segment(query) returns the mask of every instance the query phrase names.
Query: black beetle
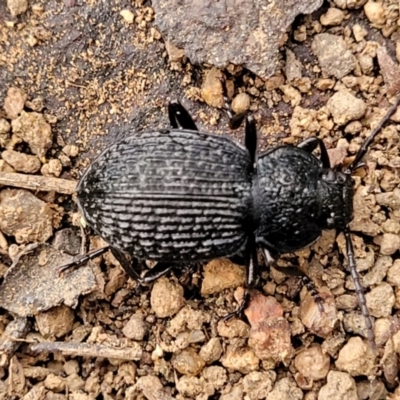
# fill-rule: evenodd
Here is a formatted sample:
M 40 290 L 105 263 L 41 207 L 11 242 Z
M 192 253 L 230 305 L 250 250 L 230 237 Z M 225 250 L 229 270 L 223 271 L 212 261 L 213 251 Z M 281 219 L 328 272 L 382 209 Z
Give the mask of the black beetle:
M 397 108 L 400 97 L 362 146 L 351 165 L 343 171 L 331 167 L 323 141 L 314 137 L 305 140 L 297 146 L 278 146 L 257 156 L 257 136 L 254 120 L 246 116 L 245 131 L 245 147 L 226 137 L 199 132 L 190 115 L 177 100 L 169 104 L 169 117 L 172 129 L 135 133 L 108 148 L 91 164 L 78 183 L 77 196 L 80 211 L 87 222 L 110 246 L 91 253 L 79 259 L 81 263 L 110 249 L 130 276 L 141 281 L 150 282 L 176 266 L 244 253 L 248 285 L 253 285 L 257 276 L 257 249 L 261 247 L 268 261 L 274 255 L 296 251 L 313 243 L 321 234 L 322 230 L 335 228 L 344 232 L 350 271 L 354 280 L 369 339 L 374 344 L 373 326 L 356 268 L 353 248 L 348 227 L 353 215 L 353 181 L 350 174 L 361 165 L 361 160 L 378 132 Z M 158 262 L 148 275 L 141 279 L 137 271 L 138 267 L 126 258 L 126 253 L 140 260 L 150 259 Z M 311 153 L 318 147 L 321 151 L 319 159 Z

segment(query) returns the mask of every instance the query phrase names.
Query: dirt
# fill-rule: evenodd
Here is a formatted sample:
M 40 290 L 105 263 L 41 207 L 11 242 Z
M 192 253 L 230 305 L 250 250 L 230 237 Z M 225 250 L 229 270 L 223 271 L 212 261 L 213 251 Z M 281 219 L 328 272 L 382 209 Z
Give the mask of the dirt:
M 364 161 L 366 165 L 355 172 L 355 213 L 351 226 L 356 260 L 375 327 L 376 352 L 371 348 L 347 263 L 344 236 L 328 230 L 312 247 L 278 258 L 276 267 L 295 267 L 305 271 L 316 287 L 325 310 L 321 311 L 309 286 L 279 268 L 265 268 L 245 310 L 244 317 L 223 321 L 222 317 L 236 309 L 243 299 L 244 268 L 225 259 L 172 272 L 152 285 L 141 285 L 126 276 L 116 259 L 108 252 L 81 268 L 61 273 L 57 269 L 87 249 L 96 250 L 106 245 L 99 237 L 84 234 L 73 196 L 75 185 L 87 166 L 102 149 L 135 131 L 168 126 L 167 101 L 179 97 L 203 131 L 229 135 L 235 140 L 243 140 L 243 128 L 229 132 L 220 77 L 224 77 L 229 100 L 236 111 L 249 110 L 258 125 L 260 150 L 279 144 L 295 144 L 311 135 L 324 139 L 333 166 L 349 165 L 364 139 L 379 122 L 400 90 L 400 56 L 399 3 L 392 1 L 338 0 L 327 2 L 311 15 L 297 17 L 278 48 L 278 66 L 272 76 L 261 78 L 237 64 L 220 69 L 208 64 L 192 64 L 183 50 L 164 40 L 155 22 L 155 13 L 149 1 L 112 0 L 108 2 L 71 0 L 37 1 L 10 0 L 0 3 L 0 185 L 0 377 L 0 399 L 267 399 L 400 399 L 398 376 L 400 364 L 400 263 L 400 196 L 399 111 L 377 137 Z

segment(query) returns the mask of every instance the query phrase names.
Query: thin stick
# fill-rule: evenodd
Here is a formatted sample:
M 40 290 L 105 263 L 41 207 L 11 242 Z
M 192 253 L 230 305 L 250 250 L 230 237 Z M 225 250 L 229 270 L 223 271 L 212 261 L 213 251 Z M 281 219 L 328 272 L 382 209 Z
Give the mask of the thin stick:
M 114 348 L 110 346 L 96 344 L 72 342 L 42 342 L 40 343 L 36 343 L 29 346 L 32 352 L 60 352 L 65 355 L 92 357 L 100 357 L 127 360 L 139 360 L 142 356 L 142 347 L 136 342 L 130 344 L 130 347 L 124 348 Z
M 4 185 L 9 186 L 39 191 L 54 191 L 58 193 L 69 194 L 74 194 L 76 190 L 76 181 L 46 176 L 34 175 L 22 174 L 16 173 L 0 172 L 0 185 Z

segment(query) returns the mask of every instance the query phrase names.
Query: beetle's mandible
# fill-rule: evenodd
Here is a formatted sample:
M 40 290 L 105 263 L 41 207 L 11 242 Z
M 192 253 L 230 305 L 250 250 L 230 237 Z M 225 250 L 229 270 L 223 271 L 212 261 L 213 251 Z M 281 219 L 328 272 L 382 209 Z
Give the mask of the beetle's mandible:
M 352 164 L 343 171 L 331 167 L 323 141 L 313 136 L 296 146 L 278 146 L 258 155 L 255 123 L 251 117 L 246 117 L 244 147 L 226 137 L 199 132 L 190 115 L 177 100 L 169 104 L 169 117 L 172 129 L 137 133 L 107 148 L 89 167 L 80 180 L 77 189 L 78 206 L 86 221 L 110 246 L 84 256 L 80 262 L 96 256 L 110 248 L 131 277 L 140 279 L 137 269 L 123 254 L 128 253 L 137 259 L 158 261 L 157 265 L 142 281 L 152 281 L 173 267 L 242 253 L 245 258 L 248 285 L 253 285 L 257 276 L 257 250 L 261 247 L 267 259 L 272 255 L 293 252 L 311 244 L 321 235 L 322 230 L 335 228 L 345 234 L 349 266 L 358 296 L 361 310 L 365 318 L 369 340 L 374 343 L 372 325 L 356 266 L 348 225 L 353 216 L 353 181 L 350 174 L 361 165 L 361 161 L 374 138 L 399 105 L 400 97 L 361 147 Z M 320 158 L 315 157 L 312 153 L 319 146 Z

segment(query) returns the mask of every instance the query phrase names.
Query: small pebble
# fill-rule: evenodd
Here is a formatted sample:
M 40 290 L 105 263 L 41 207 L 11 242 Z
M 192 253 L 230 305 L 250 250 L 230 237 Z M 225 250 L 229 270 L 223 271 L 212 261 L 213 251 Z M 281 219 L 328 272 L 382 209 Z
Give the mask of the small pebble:
M 224 386 L 227 381 L 227 373 L 225 369 L 223 367 L 219 366 L 209 366 L 211 367 L 207 367 L 202 371 L 202 375 L 206 380 L 206 381 L 210 382 L 214 388 L 214 389 L 219 390 Z
M 369 0 L 364 6 L 364 10 L 365 14 L 371 23 L 376 26 L 379 27 L 385 24 L 386 21 L 385 12 L 384 8 L 382 3 L 377 1 Z
M 239 114 L 248 111 L 250 107 L 250 96 L 246 93 L 241 93 L 234 97 L 232 101 L 231 106 L 233 112 L 237 114 Z
M 201 295 L 206 296 L 212 294 L 218 293 L 226 289 L 240 286 L 245 284 L 245 270 L 243 267 L 233 263 L 229 260 L 225 259 L 216 259 L 209 262 L 204 268 L 203 279 L 201 289 Z
M 249 326 L 245 322 L 240 319 L 231 319 L 227 321 L 220 320 L 218 323 L 217 330 L 219 335 L 223 337 L 231 338 L 240 337 L 247 338 L 249 334 Z
M 36 197 L 29 191 L 21 189 L 4 189 L 0 191 L 0 228 L 5 235 L 15 236 L 16 243 L 46 242 L 52 236 L 53 232 L 52 219 L 53 221 L 53 212 L 49 205 Z
M 43 115 L 35 112 L 29 112 L 22 111 L 20 116 L 12 121 L 12 130 L 14 134 L 28 144 L 33 154 L 34 154 L 40 157 L 45 156 L 47 151 L 49 150 L 52 145 L 52 133 L 51 126 L 46 121 Z
M 327 102 L 327 107 L 332 115 L 335 123 L 339 125 L 345 125 L 350 121 L 355 120 L 361 118 L 365 114 L 366 110 L 366 106 L 365 102 L 361 99 L 357 98 L 349 92 L 342 90 L 340 90 L 333 95 Z
M 220 339 L 218 338 L 211 338 L 208 342 L 201 347 L 199 354 L 202 359 L 207 363 L 205 364 L 211 364 L 216 361 L 220 358 L 223 352 L 223 350 Z
M 161 278 L 156 281 L 153 287 L 151 292 L 151 296 L 150 300 L 152 309 L 159 318 L 163 318 L 171 316 L 175 314 L 184 306 L 185 302 L 183 295 L 183 290 L 182 286 L 177 283 L 166 278 Z
M 359 400 L 357 393 L 356 385 L 354 379 L 348 374 L 344 372 L 334 371 L 329 371 L 327 378 L 327 383 L 320 390 L 318 394 L 318 400 Z
M 40 160 L 35 156 L 29 155 L 12 150 L 4 150 L 1 155 L 3 159 L 17 171 L 20 172 L 33 174 L 39 170 L 41 166 Z
M 400 249 L 400 237 L 398 234 L 388 233 L 384 233 L 380 244 L 380 253 L 383 255 L 391 255 L 393 254 Z
M 391 316 L 392 309 L 395 303 L 395 297 L 393 289 L 388 283 L 382 282 L 377 286 L 372 289 L 365 295 L 366 299 L 367 306 L 369 310 L 371 315 L 377 318 L 386 317 Z
M 7 90 L 7 95 L 4 101 L 4 109 L 9 119 L 13 119 L 17 118 L 22 111 L 24 107 L 27 96 L 24 91 L 18 88 L 12 87 Z
M 331 76 L 341 79 L 352 71 L 353 71 L 356 66 L 356 61 L 352 52 L 348 49 L 346 44 L 342 37 L 342 36 L 335 35 L 327 33 L 316 34 L 312 43 L 312 50 L 318 58 L 322 71 Z
M 10 134 L 11 126 L 9 122 L 5 119 L 4 118 L 0 118 L 0 146 L 5 148 L 8 141 L 10 138 Z
M 181 333 L 186 331 L 201 330 L 203 329 L 203 325 L 210 322 L 210 315 L 204 311 L 191 308 L 190 306 L 186 306 L 181 309 L 177 314 L 170 322 L 167 331 L 171 336 L 176 337 Z
M 304 377 L 310 379 L 314 381 L 324 379 L 327 375 L 329 371 L 330 367 L 330 358 L 327 354 L 323 353 L 320 344 L 314 344 L 309 347 L 299 352 L 296 357 L 294 362 L 297 369 L 302 375 Z
M 80 369 L 78 361 L 74 360 L 67 360 L 63 365 L 63 369 L 64 371 L 67 375 L 78 374 Z
M 188 398 L 195 399 L 208 399 L 209 397 L 214 395 L 214 390 L 212 385 L 207 385 L 203 377 L 198 378 L 194 376 L 187 376 L 183 375 L 176 383 L 176 388 L 181 396 L 186 399 Z
M 133 12 L 132 11 L 127 9 L 124 9 L 120 11 L 120 14 L 121 16 L 127 23 L 132 24 L 134 21 L 135 16 Z
M 361 42 L 366 37 L 368 33 L 367 30 L 360 25 L 359 24 L 355 24 L 352 29 L 354 37 L 357 42 Z
M 269 400 L 303 400 L 304 396 L 302 391 L 291 378 L 286 377 L 279 380 L 275 385 L 272 391 L 267 395 L 266 399 Z
M 57 159 L 50 159 L 47 163 L 42 166 L 41 170 L 41 174 L 45 176 L 51 176 L 58 177 L 61 175 L 62 169 L 63 167 L 61 161 Z
M 259 361 L 252 349 L 246 348 L 238 348 L 232 345 L 228 345 L 226 349 L 225 353 L 220 360 L 223 366 L 231 370 L 238 371 L 244 374 L 247 374 L 251 372 L 259 369 Z
M 176 370 L 182 374 L 187 375 L 197 375 L 201 372 L 205 365 L 205 361 L 196 353 L 194 349 L 188 348 L 174 355 L 172 359 L 172 364 Z
M 72 331 L 75 317 L 74 313 L 71 308 L 64 305 L 54 307 L 48 311 L 40 313 L 35 317 L 38 328 L 41 335 L 45 337 L 56 338 L 64 336 Z
M 278 363 L 292 357 L 293 353 L 293 349 L 291 343 L 291 335 L 290 326 L 286 318 L 283 317 L 283 308 L 273 296 L 266 297 L 259 293 L 252 296 L 248 306 L 245 310 L 245 314 L 251 326 L 249 342 L 249 347 L 253 349 L 256 356 L 262 360 L 272 360 Z
M 375 358 L 368 342 L 364 341 L 359 337 L 351 337 L 341 350 L 335 363 L 337 368 L 348 373 L 352 376 L 371 376 L 374 374 L 375 364 Z
M 183 49 L 179 48 L 176 46 L 170 41 L 166 40 L 165 43 L 165 47 L 168 54 L 169 60 L 172 62 L 179 62 L 185 56 L 185 52 Z
M 255 371 L 246 375 L 243 380 L 243 389 L 249 398 L 250 399 L 262 399 L 266 398 L 266 395 L 271 391 L 276 380 L 276 371 L 267 371 L 263 372 Z
M 221 79 L 223 76 L 221 71 L 215 68 L 211 68 L 206 74 L 201 90 L 201 95 L 203 99 L 208 105 L 212 107 L 221 108 L 224 106 L 224 102 L 223 95 Z
M 332 8 L 329 8 L 327 12 L 321 16 L 320 21 L 323 26 L 335 26 L 340 25 L 343 20 L 345 15 L 343 11 L 339 9 L 331 7 Z
M 392 285 L 396 286 L 400 288 L 400 259 L 396 259 L 393 264 L 389 269 L 387 273 L 387 282 Z
M 65 380 L 62 378 L 52 373 L 50 373 L 46 378 L 44 381 L 44 386 L 48 389 L 52 391 L 57 393 L 63 391 L 65 388 Z
M 302 322 L 308 329 L 308 330 L 317 335 L 324 338 L 328 336 L 335 328 L 338 318 L 338 314 L 333 296 L 328 289 L 322 287 L 318 291 L 323 303 L 324 312 L 321 312 L 318 305 L 310 293 L 309 291 L 300 303 L 299 315 Z
M 138 313 L 139 314 L 132 315 L 129 320 L 125 325 L 122 331 L 125 336 L 130 339 L 138 341 L 142 341 L 147 333 L 147 326 L 143 319 L 143 318 L 142 314 Z
M 76 157 L 79 153 L 79 149 L 77 146 L 73 145 L 67 145 L 63 147 L 62 152 L 66 155 L 70 157 Z

